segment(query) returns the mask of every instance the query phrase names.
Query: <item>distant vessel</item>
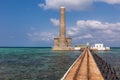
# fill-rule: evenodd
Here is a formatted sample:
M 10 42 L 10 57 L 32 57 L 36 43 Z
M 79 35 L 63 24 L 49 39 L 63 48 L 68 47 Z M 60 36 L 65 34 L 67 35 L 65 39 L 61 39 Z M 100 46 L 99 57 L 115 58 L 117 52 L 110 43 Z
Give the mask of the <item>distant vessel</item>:
M 98 44 L 94 44 L 94 46 L 91 46 L 91 50 L 102 50 L 100 51 L 110 50 L 110 47 L 104 47 L 104 45 L 100 43 Z

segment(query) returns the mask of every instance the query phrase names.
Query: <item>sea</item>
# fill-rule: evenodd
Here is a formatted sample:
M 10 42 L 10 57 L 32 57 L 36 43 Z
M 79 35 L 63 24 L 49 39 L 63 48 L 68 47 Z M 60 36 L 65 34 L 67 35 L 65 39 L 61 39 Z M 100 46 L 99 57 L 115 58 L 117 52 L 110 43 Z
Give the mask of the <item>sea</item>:
M 80 51 L 54 51 L 50 50 L 53 48 L 49 47 L 1 47 L 0 50 L 0 80 L 60 80 L 65 73 L 72 64 L 82 52 Z M 116 71 L 118 76 L 120 76 L 120 47 L 112 47 L 110 51 L 102 51 L 96 52 L 96 54 L 103 58 L 106 61 L 111 65 L 111 67 L 115 68 Z

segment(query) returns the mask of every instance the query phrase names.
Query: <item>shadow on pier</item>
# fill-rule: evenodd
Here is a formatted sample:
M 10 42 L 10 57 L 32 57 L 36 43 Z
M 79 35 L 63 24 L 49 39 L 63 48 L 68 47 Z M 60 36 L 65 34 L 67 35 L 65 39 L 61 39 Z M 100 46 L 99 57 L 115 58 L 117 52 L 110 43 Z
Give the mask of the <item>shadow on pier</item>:
M 96 54 L 94 53 L 92 53 L 93 56 L 98 66 L 98 67 L 100 70 L 105 80 L 119 80 L 116 74 L 116 73 L 115 69 L 110 66 L 110 64 L 109 64 L 104 60 Z

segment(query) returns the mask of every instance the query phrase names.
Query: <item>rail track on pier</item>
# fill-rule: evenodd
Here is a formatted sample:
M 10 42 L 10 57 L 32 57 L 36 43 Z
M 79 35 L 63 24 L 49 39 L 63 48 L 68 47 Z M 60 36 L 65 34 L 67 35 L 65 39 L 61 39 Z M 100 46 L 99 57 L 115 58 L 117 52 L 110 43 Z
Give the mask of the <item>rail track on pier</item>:
M 90 48 L 86 48 L 82 53 L 72 65 L 61 79 L 62 80 L 104 80 L 104 79 L 98 67 L 97 66 L 97 65 L 89 49 Z

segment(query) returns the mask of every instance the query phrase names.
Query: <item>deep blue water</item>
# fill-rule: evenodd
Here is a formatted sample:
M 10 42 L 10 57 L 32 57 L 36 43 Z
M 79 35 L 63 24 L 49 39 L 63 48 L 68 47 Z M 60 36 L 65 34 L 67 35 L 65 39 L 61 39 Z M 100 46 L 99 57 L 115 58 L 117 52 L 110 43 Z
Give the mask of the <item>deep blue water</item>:
M 58 51 L 52 51 L 51 48 L 0 48 L 0 80 L 59 80 L 64 74 L 70 66 L 74 61 L 81 53 L 80 51 L 72 51 L 68 52 L 62 51 L 56 52 Z M 119 73 L 120 71 L 120 52 L 120 48 L 112 48 L 111 51 L 105 52 L 98 52 L 96 53 L 100 56 L 114 67 Z

